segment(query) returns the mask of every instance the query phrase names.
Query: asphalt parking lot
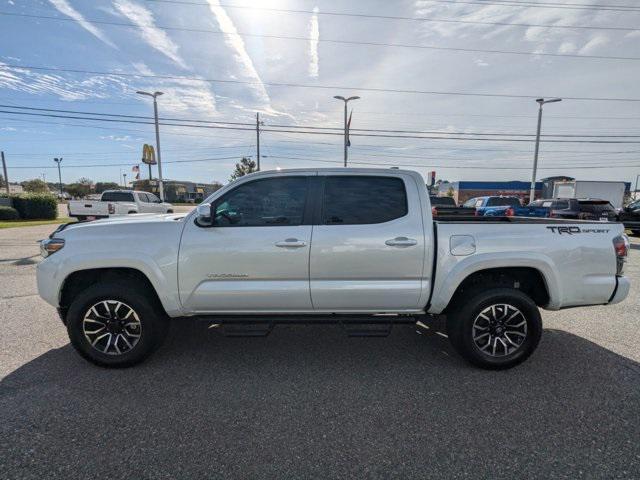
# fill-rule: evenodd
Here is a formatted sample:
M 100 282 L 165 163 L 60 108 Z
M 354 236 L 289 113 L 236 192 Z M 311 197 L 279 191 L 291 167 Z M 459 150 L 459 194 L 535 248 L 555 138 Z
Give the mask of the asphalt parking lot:
M 640 478 L 640 239 L 632 238 L 633 250 L 626 271 L 633 281 L 630 295 L 623 304 L 544 313 L 545 332 L 539 349 L 527 363 L 506 372 L 489 372 L 469 367 L 450 349 L 446 339 L 430 330 L 419 336 L 410 326 L 397 326 L 388 338 L 349 338 L 336 326 L 277 327 L 267 338 L 228 338 L 202 324 L 189 321 L 175 322 L 165 346 L 143 365 L 125 370 L 107 370 L 90 365 L 74 353 L 54 309 L 36 296 L 35 267 L 39 260 L 37 242 L 56 226 L 0 229 L 0 478 L 400 478 Z

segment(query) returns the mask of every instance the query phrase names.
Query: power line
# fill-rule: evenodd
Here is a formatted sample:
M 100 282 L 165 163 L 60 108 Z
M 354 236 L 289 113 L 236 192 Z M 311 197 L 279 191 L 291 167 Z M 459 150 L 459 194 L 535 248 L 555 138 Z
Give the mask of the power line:
M 66 165 L 65 168 L 94 168 L 103 167 L 126 166 L 133 166 L 138 165 L 142 162 L 137 162 L 120 163 L 98 164 Z M 240 156 L 236 156 L 218 157 L 187 160 L 177 160 L 162 162 L 165 163 L 188 163 L 205 162 L 219 160 L 227 160 L 240 158 Z M 6 168 L 13 169 L 42 169 L 57 168 L 57 166 L 44 165 L 42 166 L 27 166 L 22 165 L 18 166 L 11 166 Z
M 491 136 L 504 136 L 535 137 L 535 134 L 530 134 L 507 132 L 484 132 L 444 131 L 435 130 L 431 131 L 398 129 L 373 129 L 353 128 L 349 131 L 371 132 L 427 134 L 448 135 Z M 0 107 L 21 110 L 39 111 L 85 115 L 89 115 L 101 117 L 115 117 L 131 119 L 142 119 L 151 121 L 153 117 L 120 114 L 93 112 L 73 110 L 53 109 L 31 107 L 5 104 L 0 104 Z M 221 125 L 229 125 L 254 126 L 250 123 L 223 121 L 213 121 L 198 119 L 170 118 L 160 117 L 160 120 L 169 121 Z M 640 135 L 618 135 L 610 134 L 594 135 L 572 134 L 544 134 L 543 137 L 610 138 L 638 138 Z M 305 125 L 284 125 L 272 124 L 266 126 L 275 128 L 321 130 L 332 131 L 342 131 L 343 127 L 324 127 Z
M 356 164 L 388 167 L 393 166 L 428 168 L 470 169 L 469 165 L 462 166 L 460 165 L 444 165 L 427 163 L 423 164 L 396 163 L 392 164 L 384 163 L 367 162 L 356 160 L 350 160 L 349 164 Z M 273 158 L 299 160 L 308 160 L 318 162 L 342 164 L 343 163 L 339 161 L 316 159 L 310 159 L 306 157 L 276 156 L 268 155 L 267 158 Z M 608 168 L 612 168 L 609 166 L 575 166 L 570 166 L 538 167 L 541 170 L 549 170 L 573 168 L 597 169 Z M 525 170 L 530 171 L 531 167 L 491 167 L 483 166 L 483 170 Z M 640 166 L 639 164 L 635 164 L 631 165 L 619 165 L 619 167 L 624 168 L 631 167 L 635 168 Z
M 555 6 L 544 6 L 540 4 L 521 5 L 511 1 L 512 4 L 484 2 L 441 0 L 428 0 L 437 3 L 451 3 L 479 5 L 490 5 L 528 7 L 555 8 L 562 8 L 582 10 L 605 10 L 628 12 L 636 12 L 635 6 L 621 7 L 589 8 L 581 8 L 590 6 L 586 5 L 570 6 L 567 4 L 555 4 Z M 359 14 L 355 14 L 339 12 L 328 12 L 318 11 L 318 15 L 332 15 L 371 18 L 407 20 L 429 20 L 418 17 L 399 17 L 383 15 Z M 261 10 L 291 13 L 298 13 L 311 14 L 316 12 L 309 10 L 299 10 L 275 8 L 256 7 L 243 5 L 224 4 L 220 4 L 222 8 Z M 164 3 L 185 5 L 202 6 L 209 6 L 209 3 L 203 2 L 196 2 L 181 0 L 145 0 L 149 2 Z M 439 19 L 432 21 L 441 21 Z M 614 9 L 619 8 L 619 10 Z
M 245 85 L 258 85 L 274 87 L 318 89 L 325 90 L 340 90 L 381 93 L 415 94 L 457 96 L 485 97 L 494 98 L 530 99 L 544 98 L 546 95 L 533 95 L 511 94 L 491 93 L 434 91 L 405 89 L 393 89 L 369 87 L 354 87 L 331 85 L 318 85 L 294 83 L 250 81 L 227 79 L 212 79 L 174 75 L 165 75 L 99 71 L 95 70 L 75 69 L 56 67 L 46 67 L 30 65 L 0 64 L 0 68 L 8 68 L 22 70 L 48 71 L 117 77 L 140 78 L 151 78 L 167 80 L 188 80 L 206 83 L 238 84 Z M 640 102 L 640 98 L 583 97 L 559 96 L 565 100 L 586 101 L 635 102 Z
M 483 5 L 504 6 L 526 8 L 547 8 L 558 9 L 581 10 L 606 11 L 625 12 L 640 12 L 640 9 L 634 6 L 604 5 L 572 4 L 565 3 L 535 2 L 523 2 L 515 0 L 500 1 L 498 0 L 487 1 L 467 0 L 426 0 L 433 3 L 463 4 L 476 5 Z
M 391 138 L 414 139 L 449 140 L 476 141 L 509 142 L 531 142 L 534 140 L 515 138 L 474 138 L 455 136 L 447 136 L 449 137 L 426 135 L 405 135 L 377 133 L 352 133 L 351 136 L 356 137 L 370 137 Z M 151 124 L 154 123 L 128 119 L 116 119 L 61 115 L 53 114 L 9 111 L 0 109 L 0 113 L 70 119 L 77 119 L 91 121 L 112 122 L 142 124 Z M 553 143 L 589 143 L 612 144 L 640 144 L 640 141 L 616 140 L 576 140 L 554 139 L 545 139 L 544 142 Z M 324 135 L 341 136 L 344 134 L 337 132 L 315 131 L 284 129 L 277 129 L 263 128 L 262 132 L 301 134 L 314 135 Z M 161 123 L 161 125 L 179 127 L 213 129 L 221 129 L 241 131 L 254 130 L 250 128 L 234 127 L 230 127 L 215 125 L 201 125 L 169 123 Z
M 365 41 L 333 39 L 323 37 L 313 40 L 323 43 L 398 48 L 436 50 L 475 53 L 536 56 L 579 58 L 605 60 L 620 60 L 639 61 L 639 57 L 573 54 L 569 53 L 557 53 L 526 51 L 500 50 L 454 47 L 450 47 L 431 45 L 407 44 Z M 205 33 L 223 35 L 233 35 L 262 38 L 310 42 L 311 37 L 292 36 L 241 32 L 229 32 L 222 30 L 179 27 L 155 25 L 158 29 L 170 31 L 183 31 L 195 33 Z M 76 22 L 72 18 L 4 12 L 0 11 L 0 15 L 27 18 L 32 18 L 57 21 Z M 141 26 L 133 23 L 93 20 L 84 19 L 89 23 L 99 25 L 105 25 L 141 29 Z

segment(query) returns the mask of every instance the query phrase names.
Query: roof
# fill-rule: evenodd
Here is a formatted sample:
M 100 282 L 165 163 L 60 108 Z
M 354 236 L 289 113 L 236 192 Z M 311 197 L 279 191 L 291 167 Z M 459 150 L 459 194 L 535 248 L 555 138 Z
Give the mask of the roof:
M 459 190 L 467 189 L 482 190 L 523 190 L 530 191 L 531 182 L 519 181 L 508 181 L 504 182 L 486 181 L 459 181 L 458 186 Z M 544 187 L 542 182 L 536 182 L 536 189 L 540 189 Z

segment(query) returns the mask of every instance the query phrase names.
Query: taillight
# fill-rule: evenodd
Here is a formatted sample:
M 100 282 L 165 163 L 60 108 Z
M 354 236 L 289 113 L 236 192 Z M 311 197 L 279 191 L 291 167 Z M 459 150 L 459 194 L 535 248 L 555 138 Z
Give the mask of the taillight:
M 115 214 L 115 205 L 110 203 L 108 205 L 108 213 L 111 214 Z
M 434 205 L 431 210 L 432 214 L 433 217 L 437 216 L 437 209 Z
M 550 211 L 548 216 L 550 217 L 548 218 L 556 218 L 557 216 L 556 212 Z
M 514 208 L 510 207 L 505 210 L 505 216 L 514 216 L 515 214 Z
M 617 275 L 622 275 L 623 273 L 624 264 L 626 261 L 629 249 L 629 238 L 623 234 L 618 236 L 613 239 L 613 244 L 616 256 Z

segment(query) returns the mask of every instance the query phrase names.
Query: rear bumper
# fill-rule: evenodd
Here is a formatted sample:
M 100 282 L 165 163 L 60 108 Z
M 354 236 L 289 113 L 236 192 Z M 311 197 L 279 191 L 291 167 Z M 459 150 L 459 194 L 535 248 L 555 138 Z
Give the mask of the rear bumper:
M 619 303 L 624 300 L 627 296 L 629 292 L 630 288 L 630 282 L 626 277 L 622 276 L 616 276 L 616 287 L 608 303 L 613 304 Z

